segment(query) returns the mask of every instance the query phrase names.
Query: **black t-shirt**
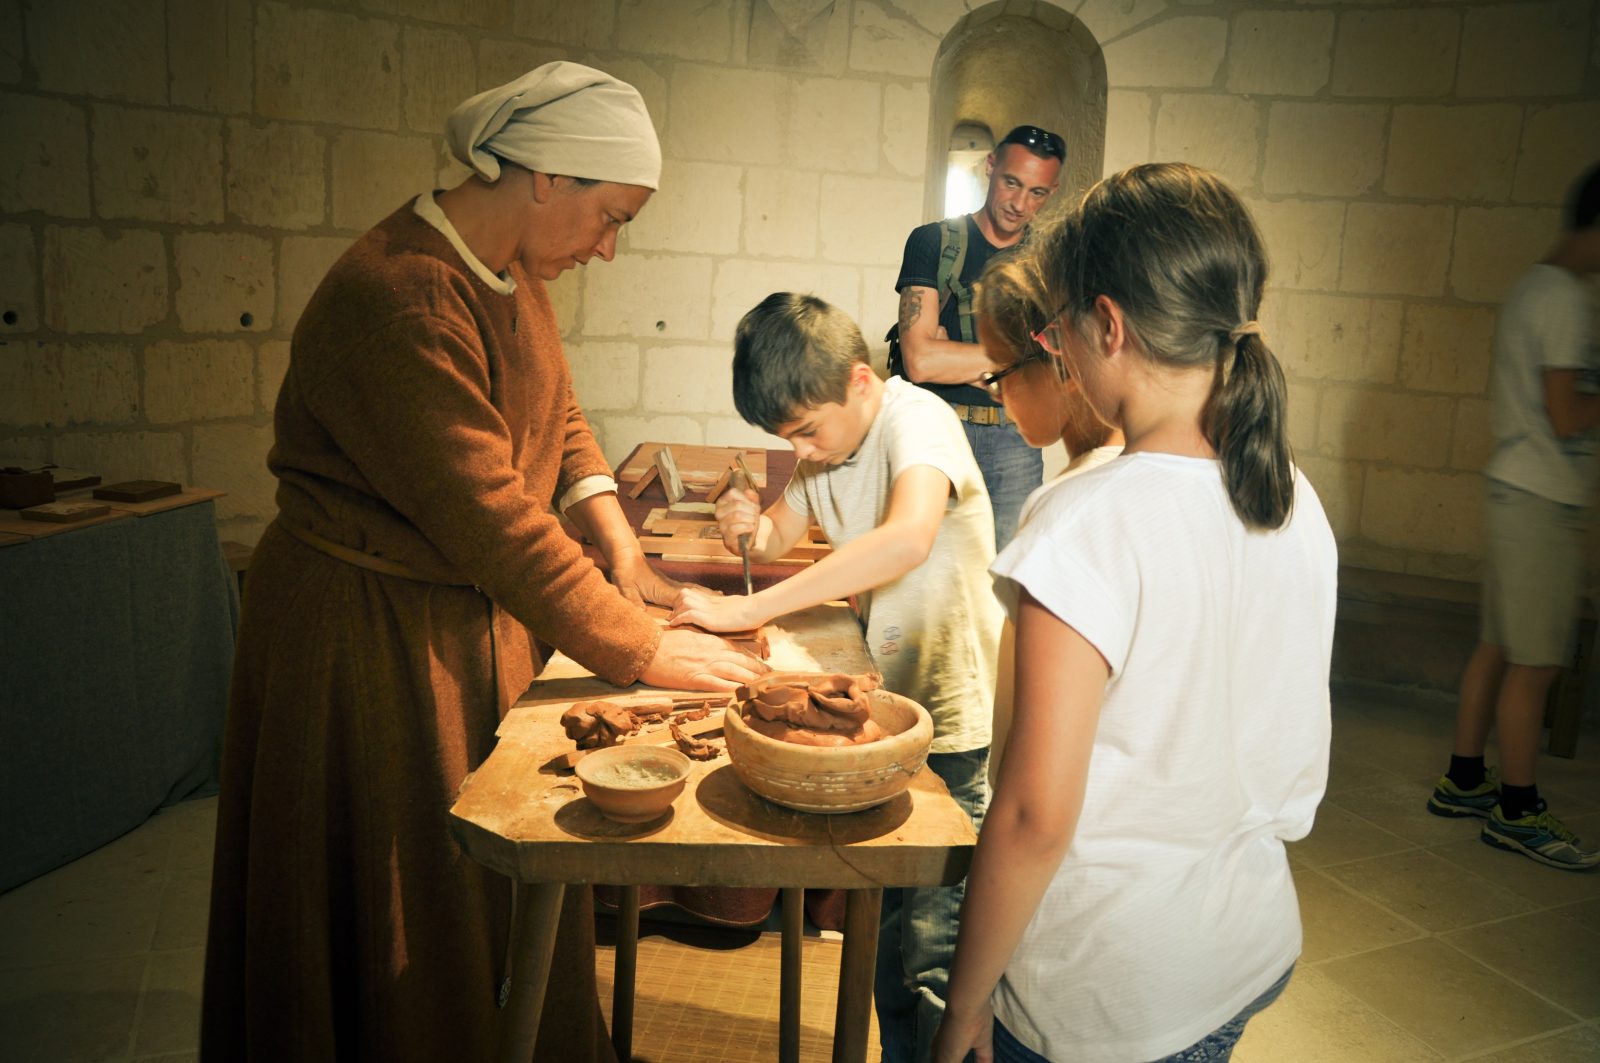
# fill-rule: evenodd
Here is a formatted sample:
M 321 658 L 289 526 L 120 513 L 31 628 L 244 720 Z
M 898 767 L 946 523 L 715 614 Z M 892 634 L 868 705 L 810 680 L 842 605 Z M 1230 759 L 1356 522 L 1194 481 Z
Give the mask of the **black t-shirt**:
M 938 290 L 938 273 L 942 220 L 919 226 L 912 231 L 906 242 L 900 273 L 895 285 L 897 293 L 912 285 Z M 981 275 L 989 258 L 999 250 L 986 239 L 971 214 L 965 217 L 967 232 L 966 255 L 959 280 L 970 290 Z M 952 404 L 989 406 L 1001 405 L 983 387 L 965 384 L 924 383 L 920 385 Z M 947 296 L 941 306 L 939 322 L 951 340 L 961 341 L 958 300 Z

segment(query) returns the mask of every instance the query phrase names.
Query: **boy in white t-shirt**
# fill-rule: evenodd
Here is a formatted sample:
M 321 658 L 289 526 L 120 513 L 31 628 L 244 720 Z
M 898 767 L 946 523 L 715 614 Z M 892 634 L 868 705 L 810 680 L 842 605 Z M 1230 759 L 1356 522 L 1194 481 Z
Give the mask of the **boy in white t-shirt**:
M 790 441 L 800 461 L 782 497 L 761 513 L 753 494 L 729 491 L 718 501 L 717 518 L 726 545 L 737 552 L 739 535 L 751 534 L 751 561 L 779 558 L 815 521 L 834 548 L 823 560 L 752 596 L 721 596 L 694 586 L 682 589 L 672 619 L 717 631 L 748 629 L 792 611 L 855 594 L 867 643 L 886 688 L 925 705 L 934 720 L 934 737 L 928 762 L 977 825 L 987 800 L 987 758 L 1001 611 L 986 571 L 994 556 L 992 515 L 984 481 L 957 418 L 945 401 L 900 379 L 880 380 L 871 369 L 860 331 L 847 315 L 814 296 L 776 292 L 744 316 L 735 332 L 734 403 L 745 420 Z M 927 1059 L 940 1016 L 962 890 L 958 887 L 884 890 L 875 995 L 885 1063 Z

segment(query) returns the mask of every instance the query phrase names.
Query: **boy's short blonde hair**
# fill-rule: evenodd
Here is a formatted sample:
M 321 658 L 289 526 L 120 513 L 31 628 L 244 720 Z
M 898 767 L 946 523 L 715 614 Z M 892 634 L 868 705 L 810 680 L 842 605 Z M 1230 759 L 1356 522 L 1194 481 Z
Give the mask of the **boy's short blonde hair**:
M 733 394 L 736 408 L 745 421 L 769 432 L 820 405 L 845 402 L 853 365 L 868 362 L 868 349 L 859 329 L 846 313 L 814 295 L 779 292 L 770 295 L 743 316 L 736 329 L 733 368 Z

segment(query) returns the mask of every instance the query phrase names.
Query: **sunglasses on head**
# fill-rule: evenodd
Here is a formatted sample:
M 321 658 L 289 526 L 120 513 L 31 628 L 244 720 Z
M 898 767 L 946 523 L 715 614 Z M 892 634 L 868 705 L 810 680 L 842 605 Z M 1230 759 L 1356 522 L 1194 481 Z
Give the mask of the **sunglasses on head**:
M 1000 148 L 1010 143 L 1022 145 L 1035 152 L 1061 161 L 1065 161 L 1066 149 L 1064 141 L 1059 135 L 1035 126 L 1021 126 L 1011 131 L 1002 142 Z

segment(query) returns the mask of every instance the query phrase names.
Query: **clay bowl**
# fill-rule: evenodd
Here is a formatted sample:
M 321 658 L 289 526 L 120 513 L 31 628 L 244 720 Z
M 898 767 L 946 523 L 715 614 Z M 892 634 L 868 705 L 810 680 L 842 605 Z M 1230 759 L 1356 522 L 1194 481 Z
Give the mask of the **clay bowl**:
M 906 789 L 912 776 L 924 766 L 933 735 L 932 718 L 924 707 L 902 696 L 882 690 L 871 691 L 871 714 L 886 737 L 866 744 L 840 747 L 805 746 L 773 739 L 747 727 L 736 703 L 725 710 L 724 733 L 733 770 L 748 789 L 773 802 L 802 812 L 841 813 L 861 810 L 886 802 Z
M 615 746 L 591 752 L 577 762 L 575 770 L 586 796 L 610 819 L 626 823 L 648 822 L 662 815 L 683 790 L 691 765 L 689 758 L 676 749 L 656 746 Z

